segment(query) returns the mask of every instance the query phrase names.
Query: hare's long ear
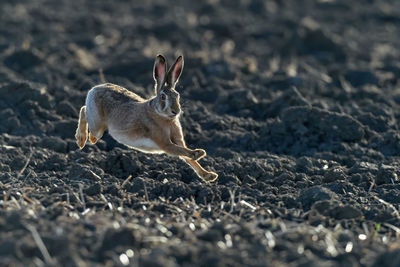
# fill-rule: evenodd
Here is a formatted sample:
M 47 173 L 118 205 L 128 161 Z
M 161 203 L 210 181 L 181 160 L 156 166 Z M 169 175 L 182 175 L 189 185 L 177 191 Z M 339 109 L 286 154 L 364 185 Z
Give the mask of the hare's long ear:
M 183 55 L 179 56 L 175 62 L 171 67 L 169 70 L 167 77 L 167 82 L 170 87 L 173 88 L 175 87 L 178 81 L 182 71 L 183 70 L 184 62 Z
M 167 69 L 167 66 L 165 58 L 161 55 L 158 55 L 155 60 L 153 71 L 153 77 L 155 81 L 155 88 L 156 94 L 158 94 L 163 85 L 165 81 Z

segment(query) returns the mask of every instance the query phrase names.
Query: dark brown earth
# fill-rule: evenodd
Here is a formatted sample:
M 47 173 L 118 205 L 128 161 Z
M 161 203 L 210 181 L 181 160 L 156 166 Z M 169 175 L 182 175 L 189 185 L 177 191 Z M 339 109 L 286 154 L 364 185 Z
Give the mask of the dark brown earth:
M 112 265 L 163 266 L 400 266 L 399 218 L 400 190 L 400 134 L 400 2 L 373 0 L 304 0 L 272 1 L 248 0 L 170 1 L 0 0 L 0 266 L 52 265 L 79 266 Z M 179 54 L 185 55 L 185 67 L 178 89 L 182 96 L 184 113 L 182 119 L 186 141 L 191 148 L 204 148 L 209 155 L 200 162 L 219 174 L 219 181 L 209 184 L 201 181 L 185 163 L 173 157 L 140 153 L 120 145 L 107 135 L 97 144 L 78 150 L 74 140 L 78 112 L 90 87 L 105 81 L 119 84 L 147 98 L 153 93 L 152 67 L 154 58 L 159 53 L 166 55 L 170 62 Z

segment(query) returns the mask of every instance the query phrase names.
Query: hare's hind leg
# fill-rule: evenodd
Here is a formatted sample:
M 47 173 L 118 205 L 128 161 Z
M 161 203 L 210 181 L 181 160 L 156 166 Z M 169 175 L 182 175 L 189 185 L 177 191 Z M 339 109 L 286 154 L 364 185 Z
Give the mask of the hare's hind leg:
M 103 136 L 104 132 L 107 128 L 102 123 L 98 122 L 91 121 L 89 117 L 88 119 L 89 131 L 89 140 L 90 140 L 92 144 L 94 144 Z
M 89 139 L 93 145 L 94 144 L 99 140 L 93 136 L 91 132 L 89 132 Z
M 82 106 L 80 110 L 78 125 L 75 136 L 77 144 L 81 150 L 85 145 L 87 140 L 88 132 L 88 125 L 86 119 L 86 106 Z
M 93 133 L 92 135 L 92 131 L 89 124 L 89 130 L 90 128 L 89 135 L 89 139 L 93 145 L 94 144 L 97 143 L 98 140 L 103 136 L 104 132 L 106 129 L 107 128 L 103 126 L 96 128 L 94 128 Z
M 89 130 L 89 140 L 90 140 L 92 144 L 94 144 L 103 136 L 104 132 L 107 128 L 101 115 L 98 107 L 96 104 L 92 89 L 91 91 L 89 91 L 86 103 L 86 116 L 88 124 Z

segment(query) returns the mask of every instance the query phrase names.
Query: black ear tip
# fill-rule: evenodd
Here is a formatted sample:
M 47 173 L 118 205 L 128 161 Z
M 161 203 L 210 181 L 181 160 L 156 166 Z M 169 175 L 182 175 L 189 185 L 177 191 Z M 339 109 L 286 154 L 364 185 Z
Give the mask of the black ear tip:
M 165 59 L 163 55 L 159 54 L 158 54 L 156 58 L 156 60 L 157 60 L 163 63 L 165 62 Z

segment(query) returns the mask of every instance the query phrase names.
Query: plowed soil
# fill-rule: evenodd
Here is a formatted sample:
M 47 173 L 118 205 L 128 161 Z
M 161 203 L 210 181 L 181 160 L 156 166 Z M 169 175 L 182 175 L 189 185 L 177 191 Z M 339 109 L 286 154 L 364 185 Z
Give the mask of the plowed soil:
M 238 0 L 179 1 L 149 0 L 145 1 L 35 0 L 0 0 L 0 266 L 9 266 L 362 266 L 400 266 L 400 185 L 399 181 L 400 169 L 400 1 L 367 0 L 290 0 L 286 1 Z M 117 143 L 107 133 L 98 143 L 79 150 L 74 140 L 79 108 L 84 104 L 87 91 L 96 84 L 110 82 L 123 86 L 146 98 L 153 94 L 152 68 L 155 56 L 163 53 L 170 63 L 180 54 L 185 55 L 185 66 L 179 85 L 184 113 L 181 118 L 187 145 L 192 148 L 204 148 L 208 155 L 200 163 L 219 174 L 219 179 L 211 184 L 199 179 L 188 165 L 174 157 L 141 153 Z

